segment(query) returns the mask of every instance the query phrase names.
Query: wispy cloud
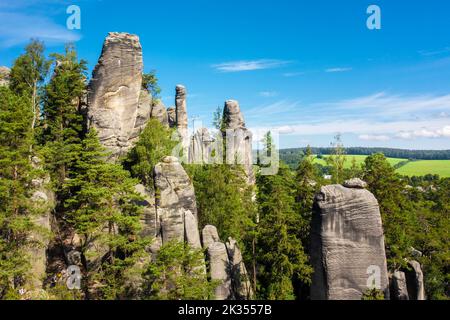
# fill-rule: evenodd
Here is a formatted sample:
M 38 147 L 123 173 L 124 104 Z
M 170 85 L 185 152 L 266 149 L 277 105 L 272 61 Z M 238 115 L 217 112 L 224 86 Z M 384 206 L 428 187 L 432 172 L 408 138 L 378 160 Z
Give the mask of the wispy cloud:
M 0 12 L 0 47 L 7 48 L 26 43 L 32 38 L 38 39 L 46 42 L 47 45 L 51 45 L 78 41 L 81 37 L 80 33 L 66 29 L 65 25 L 61 25 L 44 16 L 35 15 L 11 12 Z
M 352 70 L 352 68 L 348 67 L 338 67 L 334 68 L 330 68 L 325 70 L 325 72 L 330 73 L 334 73 L 347 72 Z
M 263 97 L 274 97 L 278 95 L 279 94 L 275 91 L 263 91 L 259 92 L 259 95 Z
M 437 50 L 430 50 L 432 51 L 424 50 L 420 50 L 419 53 L 420 55 L 425 56 L 433 56 L 445 54 L 450 53 L 450 47 L 445 47 L 445 48 Z
M 417 130 L 409 131 L 401 131 L 396 134 L 397 139 L 398 138 L 404 139 L 423 138 L 450 138 L 450 126 L 445 126 L 444 128 L 432 130 L 425 127 L 421 128 Z
M 292 63 L 292 61 L 279 60 L 271 59 L 261 59 L 259 60 L 245 60 L 230 62 L 221 63 L 212 65 L 212 67 L 218 71 L 223 72 L 237 72 L 259 70 L 276 68 Z
M 390 137 L 386 135 L 376 135 L 362 134 L 361 136 L 360 134 L 358 138 L 361 140 L 370 141 L 386 141 L 390 140 Z

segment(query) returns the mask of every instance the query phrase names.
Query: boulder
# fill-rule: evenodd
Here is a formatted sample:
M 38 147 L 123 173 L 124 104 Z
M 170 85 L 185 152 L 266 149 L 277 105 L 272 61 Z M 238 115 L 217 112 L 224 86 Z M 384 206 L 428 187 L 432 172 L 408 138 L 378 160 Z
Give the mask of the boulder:
M 367 188 L 367 183 L 358 178 L 354 178 L 352 179 L 346 180 L 343 184 L 344 187 L 351 188 L 356 188 L 363 189 Z
M 100 58 L 94 69 L 92 77 L 88 87 L 88 126 L 96 128 L 101 142 L 112 154 L 112 159 L 115 159 L 130 149 L 139 129 L 144 125 L 146 116 L 150 116 L 150 105 L 148 101 L 149 97 L 144 95 L 141 97 L 142 74 L 143 70 L 142 51 L 138 36 L 126 33 L 119 33 L 111 32 L 105 40 Z M 143 103 L 139 103 L 142 97 Z
M 378 203 L 373 194 L 364 189 L 356 188 L 347 188 L 341 185 L 329 185 L 321 188 L 320 192 L 315 197 L 311 230 L 311 262 L 314 269 L 311 290 L 311 299 L 316 300 L 360 300 L 364 292 L 374 286 L 384 292 L 385 296 L 389 297 L 387 268 L 382 223 Z

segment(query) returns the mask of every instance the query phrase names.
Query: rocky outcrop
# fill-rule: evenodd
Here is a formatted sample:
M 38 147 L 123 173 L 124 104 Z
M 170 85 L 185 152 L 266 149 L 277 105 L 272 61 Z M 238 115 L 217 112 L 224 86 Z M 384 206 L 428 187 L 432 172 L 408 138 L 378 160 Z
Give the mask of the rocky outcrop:
M 150 115 L 151 102 L 147 94 L 141 96 L 142 74 L 143 70 L 142 51 L 138 36 L 126 33 L 113 33 L 108 34 L 104 42 L 102 52 L 98 63 L 95 67 L 88 89 L 88 116 L 89 126 L 97 129 L 100 140 L 107 149 L 112 152 L 112 157 L 116 158 L 127 151 L 132 145 L 132 140 L 136 138 L 139 130 L 145 123 Z
M 169 126 L 169 123 L 168 116 L 166 108 L 160 99 L 153 105 L 151 112 L 151 118 L 155 118 L 156 119 L 162 124 L 167 127 Z
M 167 109 L 167 113 L 168 119 L 169 127 L 174 128 L 176 127 L 176 111 L 175 107 L 170 107 Z
M 423 271 L 422 273 L 421 265 L 416 261 L 409 261 L 408 264 L 409 269 L 405 271 L 406 278 L 406 282 L 408 290 L 409 300 L 426 300 L 424 284 Z
M 246 128 L 243 116 L 240 110 L 240 107 L 238 102 L 234 100 L 229 100 L 225 102 L 223 114 L 224 128 L 224 132 L 223 132 L 226 145 L 226 164 L 240 164 L 244 166 L 249 184 L 255 184 L 255 178 L 253 170 L 252 149 L 252 133 Z
M 188 122 L 187 106 L 186 99 L 187 94 L 186 89 L 183 85 L 177 85 L 176 88 L 175 105 L 176 103 L 176 125 L 183 147 L 186 151 L 189 145 Z
M 395 271 L 390 277 L 390 298 L 393 300 L 409 300 L 409 296 L 407 288 L 406 277 L 404 272 L 400 271 Z
M 43 289 L 44 280 L 46 275 L 47 261 L 47 257 L 46 250 L 50 242 L 51 225 L 50 222 L 51 213 L 55 204 L 55 196 L 50 186 L 50 177 L 44 173 L 32 179 L 30 188 L 31 192 L 31 205 L 33 210 L 36 214 L 32 217 L 32 222 L 36 228 L 30 234 L 28 240 L 30 245 L 26 249 L 26 253 L 29 259 L 30 264 L 30 268 L 28 272 L 28 281 L 26 285 L 27 297 L 33 299 L 46 295 Z M 32 165 L 34 169 L 41 170 L 42 166 L 39 158 L 33 156 L 32 161 Z
M 249 278 L 243 259 L 242 254 L 236 242 L 233 238 L 229 237 L 226 245 L 230 266 L 230 272 L 232 283 L 233 291 L 235 299 L 242 300 L 251 299 L 253 295 L 251 284 Z
M 9 84 L 9 79 L 10 71 L 11 71 L 8 67 L 0 66 L 0 86 L 8 86 Z
M 211 280 L 218 282 L 215 292 L 215 300 L 240 299 L 251 299 L 253 294 L 246 268 L 244 264 L 241 252 L 234 239 L 230 238 L 225 245 L 220 239 L 216 227 L 211 225 L 206 225 L 202 231 L 202 239 L 203 247 L 207 252 L 207 256 L 209 263 Z
M 210 135 L 209 131 L 205 128 L 200 128 L 191 139 L 189 150 L 189 163 L 194 164 L 214 164 L 222 162 L 223 154 L 223 149 L 222 140 L 216 139 Z
M 373 286 L 383 291 L 386 297 L 389 297 L 387 269 L 382 223 L 378 203 L 373 194 L 357 185 L 353 188 L 348 188 L 340 185 L 323 186 L 315 198 L 311 230 L 311 261 L 314 268 L 311 290 L 311 298 L 317 300 L 360 300 L 364 292 Z
M 143 184 L 139 184 L 135 186 L 136 192 L 142 196 L 143 200 L 137 204 L 141 205 L 144 209 L 141 218 L 141 225 L 142 227 L 140 235 L 142 237 L 149 238 L 153 240 L 149 248 L 146 249 L 152 253 L 156 253 L 159 249 L 161 245 L 162 241 L 160 232 L 161 224 L 158 218 L 156 210 L 155 199 L 155 194 L 153 190 L 146 188 Z

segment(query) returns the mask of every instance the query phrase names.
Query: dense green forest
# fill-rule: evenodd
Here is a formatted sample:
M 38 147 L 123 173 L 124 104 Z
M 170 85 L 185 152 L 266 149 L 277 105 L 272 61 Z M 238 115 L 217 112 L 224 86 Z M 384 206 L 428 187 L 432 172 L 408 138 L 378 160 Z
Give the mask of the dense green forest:
M 28 277 L 29 258 L 27 248 L 39 245 L 28 236 L 39 231 L 34 221 L 40 210 L 30 202 L 30 186 L 38 176 L 50 175 L 50 186 L 55 194 L 55 203 L 52 211 L 55 221 L 80 237 L 80 248 L 85 265 L 93 242 L 100 241 L 108 254 L 97 266 L 84 269 L 81 290 L 69 290 L 50 281 L 46 282 L 50 299 L 126 299 L 130 297 L 130 277 L 138 262 L 144 263 L 142 285 L 138 293 L 140 299 L 211 299 L 214 283 L 209 281 L 198 271 L 202 250 L 192 250 L 186 244 L 170 243 L 163 246 L 156 259 L 142 262 L 146 248 L 152 240 L 139 236 L 141 208 L 137 203 L 142 199 L 132 187 L 138 183 L 154 189 L 151 172 L 156 164 L 173 149 L 172 129 L 163 127 L 156 119 L 150 121 L 132 150 L 116 163 L 106 162 L 107 153 L 101 144 L 95 130 L 86 127 L 83 99 L 87 87 L 86 62 L 79 59 L 74 46 L 67 46 L 66 52 L 44 56 L 44 43 L 32 41 L 11 68 L 9 87 L 0 87 L 0 299 L 20 299 L 19 290 Z M 332 148 L 281 150 L 280 169 L 276 175 L 260 175 L 261 165 L 256 166 L 256 186 L 246 184 L 242 166 L 218 164 L 210 165 L 184 165 L 195 187 L 200 228 L 210 223 L 216 226 L 222 238 L 233 236 L 241 247 L 256 299 L 308 299 L 313 270 L 309 260 L 310 228 L 314 195 L 323 185 L 342 182 L 346 179 L 358 177 L 364 180 L 379 202 L 385 235 L 388 270 L 407 268 L 406 261 L 413 258 L 422 263 L 428 299 L 450 299 L 450 237 L 450 179 L 436 176 L 406 178 L 398 175 L 385 156 L 421 159 L 450 159 L 450 151 L 411 151 L 388 149 L 346 148 L 338 140 Z M 371 155 L 362 164 L 343 168 L 344 153 Z M 313 162 L 313 154 L 327 154 L 329 180 L 323 179 L 323 174 Z M 146 89 L 156 96 L 160 93 L 155 74 L 144 75 Z M 268 131 L 264 139 L 265 154 L 276 148 Z M 58 246 L 59 233 L 47 234 L 54 247 Z M 41 167 L 32 166 L 32 158 L 39 158 Z M 215 124 L 220 131 L 222 120 L 216 119 Z M 49 266 L 48 278 L 54 277 Z M 414 251 L 420 251 L 422 256 L 416 257 Z M 170 290 L 162 290 L 170 282 Z

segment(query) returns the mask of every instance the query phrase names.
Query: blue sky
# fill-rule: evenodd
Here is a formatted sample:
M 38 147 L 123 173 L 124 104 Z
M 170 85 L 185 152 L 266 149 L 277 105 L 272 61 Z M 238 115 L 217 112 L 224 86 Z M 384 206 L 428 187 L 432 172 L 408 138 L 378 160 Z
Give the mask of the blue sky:
M 109 31 L 131 32 L 139 35 L 143 48 L 145 69 L 157 71 L 163 91 L 161 95 L 167 107 L 173 104 L 175 85 L 181 83 L 188 87 L 188 115 L 199 117 L 196 123 L 210 126 L 213 111 L 228 99 L 239 100 L 248 127 L 257 133 L 270 129 L 280 131 L 279 147 L 313 146 L 328 146 L 337 132 L 342 133 L 345 146 L 381 146 L 420 149 L 450 149 L 450 2 L 446 0 L 413 1 L 399 0 L 296 1 L 292 0 L 226 1 L 196 0 L 172 1 L 119 1 L 1 0 L 0 5 L 0 65 L 10 66 L 32 36 L 46 41 L 48 52 L 61 51 L 65 42 L 75 41 L 81 57 L 89 62 L 90 73 L 99 56 L 103 40 Z M 81 7 L 81 31 L 66 30 L 66 7 L 72 3 Z M 381 7 L 382 30 L 369 30 L 366 26 L 366 9 L 371 3 Z

